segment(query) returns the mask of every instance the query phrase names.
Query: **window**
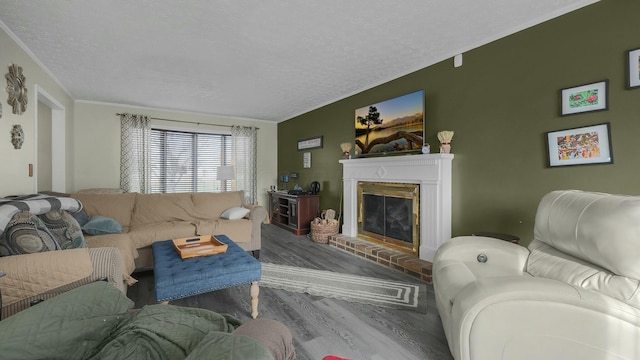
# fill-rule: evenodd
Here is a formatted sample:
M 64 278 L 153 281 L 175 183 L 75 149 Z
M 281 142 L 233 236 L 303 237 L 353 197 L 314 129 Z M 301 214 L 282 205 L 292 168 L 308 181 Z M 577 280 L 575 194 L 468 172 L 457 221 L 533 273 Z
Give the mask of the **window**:
M 206 192 L 232 191 L 231 181 L 224 181 L 216 180 L 217 167 L 223 165 L 231 165 L 232 147 L 232 135 L 188 132 L 157 129 L 151 129 L 150 155 L 151 193 Z

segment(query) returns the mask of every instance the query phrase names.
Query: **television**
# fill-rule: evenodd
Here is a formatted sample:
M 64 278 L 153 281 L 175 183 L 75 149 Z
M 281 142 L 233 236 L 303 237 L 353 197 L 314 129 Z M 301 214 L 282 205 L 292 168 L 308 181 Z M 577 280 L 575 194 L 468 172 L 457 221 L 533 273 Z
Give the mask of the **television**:
M 357 157 L 420 152 L 423 146 L 424 132 L 424 89 L 360 108 L 355 111 L 355 153 Z

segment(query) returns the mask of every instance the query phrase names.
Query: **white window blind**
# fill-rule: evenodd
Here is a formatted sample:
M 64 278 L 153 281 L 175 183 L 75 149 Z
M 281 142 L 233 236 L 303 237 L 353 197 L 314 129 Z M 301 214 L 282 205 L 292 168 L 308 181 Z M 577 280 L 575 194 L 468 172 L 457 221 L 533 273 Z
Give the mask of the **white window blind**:
M 152 129 L 150 151 L 151 193 L 204 192 L 211 192 L 228 191 L 232 189 L 231 181 L 221 181 L 216 179 L 217 170 L 218 166 L 231 164 L 232 142 L 230 135 L 187 132 L 158 129 Z

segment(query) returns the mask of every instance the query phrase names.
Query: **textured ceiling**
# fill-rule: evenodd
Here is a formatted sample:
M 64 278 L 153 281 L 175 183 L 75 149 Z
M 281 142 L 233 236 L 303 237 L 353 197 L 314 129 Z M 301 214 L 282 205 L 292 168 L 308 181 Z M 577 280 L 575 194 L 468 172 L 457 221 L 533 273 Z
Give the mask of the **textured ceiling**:
M 401 0 L 326 0 L 322 1 L 280 0 L 170 1 L 132 0 L 1 0 L 0 5 L 0 25 L 9 30 L 75 99 L 244 118 L 282 121 L 404 75 L 523 29 L 598 1 L 594 0 Z

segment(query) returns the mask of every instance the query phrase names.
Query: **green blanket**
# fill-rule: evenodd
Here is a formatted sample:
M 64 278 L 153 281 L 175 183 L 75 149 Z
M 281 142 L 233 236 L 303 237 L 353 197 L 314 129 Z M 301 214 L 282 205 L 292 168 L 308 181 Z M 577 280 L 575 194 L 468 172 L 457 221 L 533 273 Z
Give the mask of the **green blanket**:
M 0 354 L 6 359 L 134 359 L 138 360 L 183 359 L 238 359 L 273 360 L 269 350 L 256 340 L 230 333 L 240 324 L 235 318 L 202 309 L 180 307 L 169 305 L 149 305 L 138 311 L 130 311 L 134 304 L 119 291 L 106 282 L 96 282 L 73 290 L 48 300 L 8 318 L 0 322 Z

